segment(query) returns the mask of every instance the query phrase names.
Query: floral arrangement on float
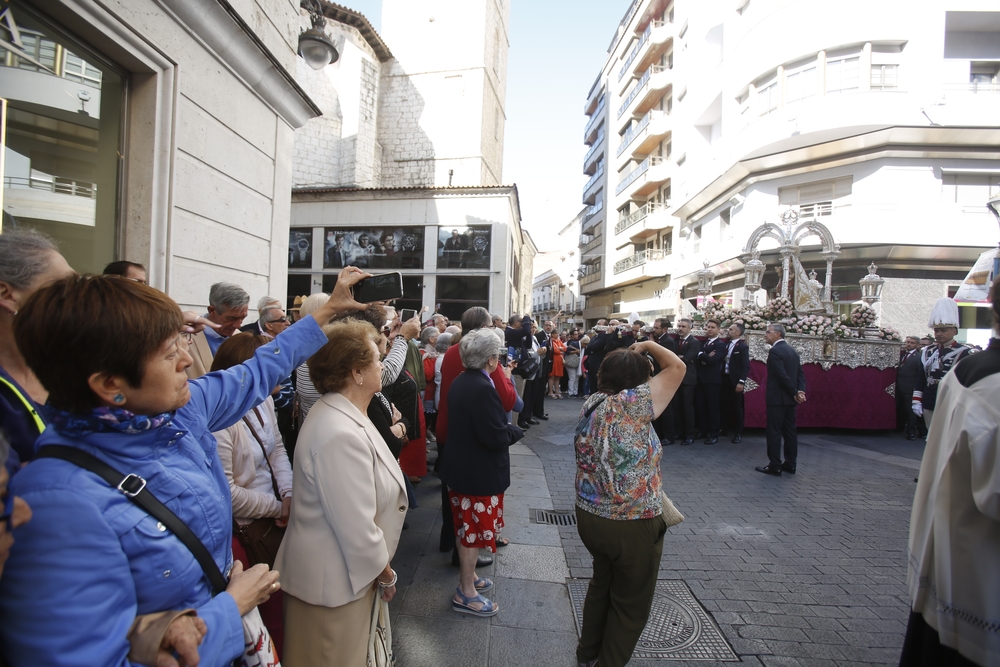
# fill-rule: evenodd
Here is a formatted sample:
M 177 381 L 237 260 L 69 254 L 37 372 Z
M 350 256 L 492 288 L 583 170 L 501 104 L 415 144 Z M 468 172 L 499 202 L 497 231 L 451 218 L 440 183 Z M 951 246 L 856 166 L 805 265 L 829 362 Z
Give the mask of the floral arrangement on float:
M 850 316 L 850 321 L 854 326 L 861 327 L 868 327 L 873 326 L 877 318 L 876 310 L 865 304 L 860 304 L 852 309 Z

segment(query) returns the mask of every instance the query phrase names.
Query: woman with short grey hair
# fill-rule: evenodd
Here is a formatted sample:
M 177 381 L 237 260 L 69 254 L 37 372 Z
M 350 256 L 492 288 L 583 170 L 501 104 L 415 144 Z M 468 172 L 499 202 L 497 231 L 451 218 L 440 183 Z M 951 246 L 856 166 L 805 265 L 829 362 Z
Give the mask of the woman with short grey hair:
M 44 405 L 48 397 L 48 392 L 25 362 L 13 337 L 13 323 L 18 312 L 30 296 L 44 285 L 72 274 L 73 270 L 48 236 L 31 229 L 17 228 L 5 230 L 0 236 L 0 424 L 9 439 L 11 447 L 9 455 L 3 459 L 12 477 L 21 466 L 34 458 L 34 443 L 46 426 L 40 414 L 39 406 Z
M 442 465 L 442 482 L 447 485 L 460 567 L 459 585 L 451 600 L 453 610 L 481 617 L 494 616 L 499 610 L 497 604 L 481 595 L 493 587 L 492 580 L 477 577 L 475 570 L 480 548 L 488 548 L 495 553 L 497 534 L 503 525 L 503 494 L 510 484 L 509 447 L 524 435 L 520 429 L 510 424 L 490 374 L 497 369 L 500 346 L 499 338 L 490 329 L 476 329 L 465 334 L 459 344 L 459 352 L 465 369 L 452 383 L 447 395 L 448 453 Z
M 487 329 L 477 329 L 465 335 L 459 343 L 459 350 L 465 369 L 483 370 L 490 366 L 496 367 L 491 361 L 499 358 L 499 346 L 497 338 L 493 332 Z M 491 373 L 493 368 L 489 368 Z
M 440 333 L 435 344 L 435 350 L 438 356 L 435 360 L 434 373 L 435 394 L 434 399 L 434 404 L 435 410 L 438 410 L 440 405 L 440 388 L 442 379 L 441 372 L 443 362 L 445 354 L 451 345 L 452 334 L 448 333 Z

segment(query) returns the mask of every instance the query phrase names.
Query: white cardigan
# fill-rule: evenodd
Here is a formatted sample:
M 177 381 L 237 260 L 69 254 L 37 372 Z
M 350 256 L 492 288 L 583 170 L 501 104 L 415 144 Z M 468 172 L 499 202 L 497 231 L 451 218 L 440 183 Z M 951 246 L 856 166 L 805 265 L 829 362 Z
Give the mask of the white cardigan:
M 279 518 L 282 504 L 274 497 L 270 473 L 259 443 L 250 431 L 248 425 L 242 419 L 235 424 L 214 434 L 218 443 L 218 452 L 230 486 L 234 518 L 243 526 L 255 519 L 266 517 Z M 273 401 L 270 397 L 256 408 L 265 423 L 261 426 L 254 411 L 249 412 L 247 417 L 264 444 L 282 499 L 292 494 L 292 471 L 277 424 Z
M 345 397 L 337 393 L 328 393 L 315 403 L 304 423 L 297 441 L 294 468 L 294 492 L 289 525 L 276 558 L 275 569 L 280 571 L 282 589 L 301 600 L 314 605 L 337 607 L 361 598 L 394 555 L 407 511 L 407 496 L 402 472 L 375 426 Z
M 980 665 L 1000 666 L 1000 630 L 997 625 L 1000 614 L 1000 374 L 991 375 L 965 388 L 951 371 L 940 385 L 932 426 L 924 452 L 910 522 L 908 586 L 914 611 L 922 615 L 925 622 L 939 633 L 941 643 L 957 650 L 961 655 Z

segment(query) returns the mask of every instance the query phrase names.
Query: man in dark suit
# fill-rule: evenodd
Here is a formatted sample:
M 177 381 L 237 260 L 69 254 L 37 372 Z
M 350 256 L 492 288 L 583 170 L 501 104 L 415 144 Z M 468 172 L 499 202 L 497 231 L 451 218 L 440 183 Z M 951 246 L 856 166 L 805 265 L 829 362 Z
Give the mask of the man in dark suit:
M 677 405 L 676 393 L 674 397 L 658 418 L 654 420 L 653 425 L 662 446 L 673 445 L 676 438 L 675 421 L 675 413 Z M 669 333 L 670 321 L 666 318 L 657 318 L 654 322 L 651 338 L 663 347 L 676 354 L 678 350 L 676 342 Z M 657 374 L 661 370 L 654 361 L 654 369 Z
M 687 369 L 684 379 L 678 393 L 680 397 L 680 406 L 684 421 L 684 438 L 681 445 L 692 445 L 696 434 L 695 411 L 695 392 L 697 384 L 697 377 L 696 362 L 701 348 L 700 343 L 691 333 L 692 320 L 685 318 L 679 320 L 677 326 L 679 334 L 678 349 L 678 356 L 685 362 Z
M 725 359 L 727 344 L 720 337 L 720 322 L 711 318 L 705 324 L 705 330 L 708 337 L 702 344 L 697 359 L 697 385 L 698 407 L 702 431 L 708 435 L 705 444 L 717 444 L 721 426 L 720 397 L 722 378 L 722 369 Z
M 765 340 L 771 347 L 767 361 L 766 409 L 767 419 L 766 434 L 769 465 L 754 468 L 759 472 L 780 477 L 783 471 L 792 474 L 796 472 L 797 453 L 796 406 L 806 401 L 806 384 L 798 353 L 784 340 L 785 328 L 780 324 L 769 324 L 765 332 Z M 782 462 L 782 439 L 784 439 L 784 462 Z
M 744 324 L 734 323 L 729 328 L 729 341 L 722 371 L 721 401 L 723 419 L 727 420 L 732 423 L 734 430 L 734 437 L 732 442 L 737 444 L 741 442 L 744 423 L 744 391 L 750 368 L 749 350 L 747 342 L 742 339 L 745 329 Z
M 904 347 L 900 353 L 900 360 L 898 365 L 895 392 L 898 414 L 902 423 L 908 440 L 916 440 L 918 430 L 921 438 L 926 437 L 926 427 L 923 422 L 923 418 L 916 415 L 911 408 L 913 393 L 924 370 L 920 357 L 920 342 L 917 336 L 907 336 L 904 342 Z
M 553 367 L 554 354 L 552 348 L 552 336 L 555 328 L 553 321 L 546 321 L 543 325 L 543 329 L 535 332 L 535 337 L 538 343 L 539 363 L 539 369 L 534 381 L 532 414 L 534 419 L 546 421 L 550 418 L 544 410 L 544 402 L 547 390 L 548 379 Z

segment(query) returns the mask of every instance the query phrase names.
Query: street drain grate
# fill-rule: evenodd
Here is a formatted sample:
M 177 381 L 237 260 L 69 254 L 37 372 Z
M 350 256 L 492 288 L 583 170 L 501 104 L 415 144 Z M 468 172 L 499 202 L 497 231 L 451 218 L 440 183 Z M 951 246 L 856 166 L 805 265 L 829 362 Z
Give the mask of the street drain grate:
M 529 509 L 529 518 L 531 523 L 561 526 L 577 526 L 575 510 L 559 510 L 537 509 Z
M 649 618 L 633 654 L 633 658 L 671 660 L 740 662 L 739 658 L 735 655 L 718 628 L 695 598 L 684 582 L 676 580 L 658 580 Z M 582 627 L 583 605 L 590 579 L 568 579 L 567 583 L 579 634 Z

